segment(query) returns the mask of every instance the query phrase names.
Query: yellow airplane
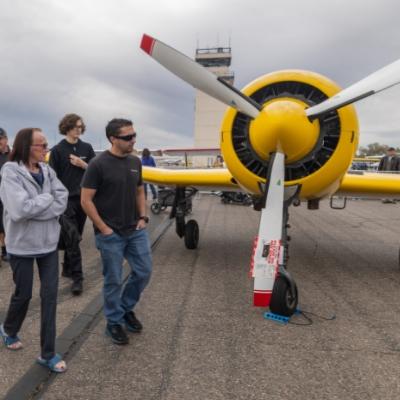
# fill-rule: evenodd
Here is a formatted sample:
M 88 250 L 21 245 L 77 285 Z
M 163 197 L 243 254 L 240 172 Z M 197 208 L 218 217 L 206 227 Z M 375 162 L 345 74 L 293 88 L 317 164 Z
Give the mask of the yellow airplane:
M 223 119 L 220 135 L 221 151 L 227 167 L 222 169 L 165 170 L 158 168 L 143 168 L 144 180 L 151 183 L 176 187 L 176 197 L 170 216 L 176 220 L 176 230 L 179 237 L 184 237 L 187 248 L 196 248 L 199 240 L 199 230 L 196 220 L 185 221 L 185 201 L 188 187 L 207 188 L 217 190 L 238 190 L 245 191 L 253 196 L 255 209 L 261 212 L 259 230 L 251 261 L 254 280 L 254 306 L 269 306 L 273 313 L 290 316 L 295 312 L 298 301 L 298 292 L 296 284 L 286 268 L 288 244 L 288 209 L 291 204 L 307 201 L 309 209 L 317 209 L 320 199 L 331 195 L 352 196 L 400 197 L 400 176 L 373 174 L 347 174 L 357 148 L 359 133 L 357 117 L 352 103 L 400 83 L 400 59 L 343 90 L 332 81 L 317 73 L 299 70 L 287 70 L 270 73 L 255 80 L 240 91 L 214 75 L 193 60 L 148 35 L 143 35 L 140 48 L 170 71 L 194 87 L 215 98 L 229 106 Z

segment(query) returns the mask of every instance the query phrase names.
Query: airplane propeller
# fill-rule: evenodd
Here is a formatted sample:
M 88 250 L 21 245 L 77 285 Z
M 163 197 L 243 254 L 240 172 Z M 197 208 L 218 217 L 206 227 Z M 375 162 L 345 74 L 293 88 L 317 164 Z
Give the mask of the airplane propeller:
M 259 114 L 262 108 L 259 104 L 223 80 L 217 77 L 193 60 L 167 45 L 145 34 L 142 39 L 141 45 L 141 49 L 147 53 L 167 69 L 194 87 L 247 115 L 252 118 L 256 118 Z
M 306 114 L 309 119 L 314 119 L 321 115 L 340 108 L 372 95 L 396 85 L 400 83 L 400 59 L 390 64 L 373 73 L 324 101 L 307 109 Z

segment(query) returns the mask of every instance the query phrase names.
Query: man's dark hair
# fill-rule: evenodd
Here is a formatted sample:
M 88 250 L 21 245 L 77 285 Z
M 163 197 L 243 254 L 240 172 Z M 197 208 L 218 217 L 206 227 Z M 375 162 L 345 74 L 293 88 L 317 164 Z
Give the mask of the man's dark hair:
M 391 147 L 390 147 L 386 150 L 389 151 L 395 151 L 395 148 Z
M 109 121 L 106 127 L 106 135 L 109 141 L 111 136 L 118 136 L 120 133 L 120 129 L 124 127 L 133 126 L 133 122 L 129 120 L 125 119 L 111 119 L 113 120 Z
M 150 157 L 151 153 L 149 149 L 148 148 L 144 148 L 142 151 L 142 157 Z
M 82 134 L 85 132 L 86 128 L 82 118 L 78 115 L 73 113 L 69 114 L 66 114 L 61 120 L 59 124 L 59 133 L 63 135 L 66 135 L 70 130 L 74 129 L 78 121 L 80 120 L 82 124 Z
M 9 157 L 10 161 L 22 162 L 25 164 L 29 164 L 30 148 L 32 144 L 33 136 L 33 131 L 38 131 L 42 132 L 40 128 L 24 128 L 19 131 L 14 139 L 12 151 Z

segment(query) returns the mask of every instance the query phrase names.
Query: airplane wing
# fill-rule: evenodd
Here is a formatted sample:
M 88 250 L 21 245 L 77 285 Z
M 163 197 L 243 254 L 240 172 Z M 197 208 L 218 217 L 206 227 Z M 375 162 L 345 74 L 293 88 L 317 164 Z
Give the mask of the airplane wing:
M 400 174 L 395 174 L 369 173 L 353 174 L 347 173 L 342 180 L 339 190 L 334 195 L 346 196 L 388 198 L 400 198 Z
M 203 169 L 167 169 L 148 167 L 143 167 L 143 180 L 147 183 L 151 183 L 162 186 L 170 186 L 193 187 L 210 190 L 236 190 L 240 189 L 232 175 L 227 168 Z
M 218 146 L 218 148 L 187 148 L 167 149 L 163 149 L 163 154 L 170 156 L 186 156 L 184 155 L 191 156 L 214 156 L 219 155 L 221 154 L 221 150 Z

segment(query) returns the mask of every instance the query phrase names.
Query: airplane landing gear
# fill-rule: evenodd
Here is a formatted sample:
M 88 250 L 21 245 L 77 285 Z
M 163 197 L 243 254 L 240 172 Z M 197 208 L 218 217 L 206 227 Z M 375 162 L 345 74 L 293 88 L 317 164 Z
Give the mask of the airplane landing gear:
M 275 281 L 272 293 L 270 304 L 270 310 L 272 313 L 289 317 L 294 314 L 296 310 L 298 302 L 298 294 L 297 285 L 293 279 L 291 285 L 288 280 L 279 274 Z
M 199 227 L 197 222 L 193 218 L 186 223 L 185 219 L 186 215 L 190 213 L 192 209 L 192 198 L 197 191 L 197 189 L 193 188 L 178 187 L 175 192 L 174 203 L 170 215 L 170 219 L 175 218 L 176 228 L 176 232 L 179 237 L 184 239 L 186 248 L 191 249 L 197 248 L 199 240 Z
M 197 248 L 198 243 L 199 239 L 199 228 L 198 223 L 194 219 L 190 220 L 186 223 L 185 228 L 184 240 L 186 248 L 190 249 L 194 249 Z
M 289 257 L 288 250 L 290 238 L 287 233 L 289 216 L 288 209 L 292 202 L 298 198 L 299 187 L 291 187 L 285 188 L 284 183 L 285 172 L 284 153 L 277 152 L 272 155 L 267 174 L 267 184 L 262 201 L 258 204 L 261 214 L 258 236 L 252 259 L 252 275 L 254 279 L 254 306 L 269 307 L 272 313 L 288 317 L 295 313 L 298 301 L 298 290 L 294 280 L 286 269 Z
M 272 313 L 289 317 L 295 313 L 298 302 L 298 291 L 296 283 L 290 274 L 286 269 L 289 257 L 288 251 L 290 238 L 286 230 L 291 226 L 288 224 L 289 216 L 288 209 L 294 198 L 290 198 L 284 202 L 283 217 L 283 223 L 281 252 L 279 264 L 277 273 L 273 287 L 269 308 Z

